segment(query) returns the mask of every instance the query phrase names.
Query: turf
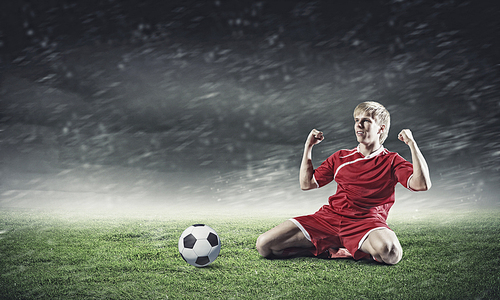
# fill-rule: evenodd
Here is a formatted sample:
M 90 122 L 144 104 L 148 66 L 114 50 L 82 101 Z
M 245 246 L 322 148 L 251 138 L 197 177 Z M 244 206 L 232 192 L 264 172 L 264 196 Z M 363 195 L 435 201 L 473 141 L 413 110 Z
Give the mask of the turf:
M 312 258 L 298 258 L 286 260 L 269 260 L 259 257 L 255 249 L 255 240 L 260 233 L 283 221 L 282 217 L 267 217 L 235 219 L 224 217 L 181 219 L 173 217 L 78 217 L 26 211 L 0 211 L 0 299 L 494 299 L 500 297 L 500 231 L 500 215 L 499 210 L 425 214 L 390 218 L 390 225 L 397 233 L 405 252 L 402 261 L 393 267 L 367 261 L 356 261 L 348 259 L 332 260 Z M 219 233 L 222 241 L 222 251 L 217 260 L 207 268 L 195 268 L 185 263 L 178 254 L 177 245 L 179 235 L 187 226 L 202 221 L 207 223 Z

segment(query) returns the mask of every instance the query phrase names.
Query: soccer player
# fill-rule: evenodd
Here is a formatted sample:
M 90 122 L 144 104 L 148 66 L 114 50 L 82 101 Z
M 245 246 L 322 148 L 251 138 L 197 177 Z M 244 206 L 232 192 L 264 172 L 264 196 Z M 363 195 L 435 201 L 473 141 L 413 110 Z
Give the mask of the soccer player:
M 397 154 L 384 148 L 383 143 L 388 135 L 390 124 L 390 114 L 384 106 L 376 102 L 369 101 L 359 104 L 354 111 L 354 131 L 359 145 L 354 149 L 337 151 L 323 162 L 318 168 L 314 169 L 312 163 L 312 148 L 324 139 L 323 132 L 313 129 L 307 137 L 300 169 L 300 185 L 302 190 L 309 190 L 322 187 L 335 180 L 337 184 L 337 192 L 329 198 L 329 202 L 313 214 L 294 218 L 286 221 L 259 236 L 256 245 L 258 252 L 266 258 L 274 258 L 300 256 L 352 257 L 356 260 L 365 258 L 388 264 L 396 264 L 402 259 L 402 248 L 396 235 L 389 227 L 386 222 L 389 211 L 395 200 L 395 187 L 398 182 L 411 191 L 426 191 L 431 187 L 431 183 L 428 166 L 409 129 L 402 129 L 397 138 L 409 146 L 412 158 L 412 164 Z

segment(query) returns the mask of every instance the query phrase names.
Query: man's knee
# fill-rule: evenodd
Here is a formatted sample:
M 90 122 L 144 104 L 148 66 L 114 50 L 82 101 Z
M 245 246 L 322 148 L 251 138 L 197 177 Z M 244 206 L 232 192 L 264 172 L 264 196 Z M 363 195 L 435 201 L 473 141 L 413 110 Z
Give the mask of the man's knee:
M 387 229 L 385 230 L 378 230 L 374 231 L 370 234 L 365 242 L 362 246 L 361 250 L 371 254 L 376 260 L 384 263 L 392 265 L 397 263 L 401 260 L 403 252 L 399 241 L 394 233 Z
M 256 242 L 256 246 L 258 253 L 264 257 L 280 256 L 283 250 L 284 249 L 292 247 L 298 247 L 302 248 L 315 246 L 308 240 L 307 240 L 301 230 L 291 221 L 288 220 L 259 236 Z
M 257 238 L 256 244 L 256 248 L 258 252 L 261 256 L 266 257 L 270 255 L 271 253 L 271 251 L 268 244 L 268 239 L 266 233 L 262 234 Z
M 382 243 L 377 251 L 384 263 L 392 265 L 396 264 L 401 260 L 403 251 L 402 250 L 401 246 L 398 245 L 390 242 L 385 242 L 387 243 Z

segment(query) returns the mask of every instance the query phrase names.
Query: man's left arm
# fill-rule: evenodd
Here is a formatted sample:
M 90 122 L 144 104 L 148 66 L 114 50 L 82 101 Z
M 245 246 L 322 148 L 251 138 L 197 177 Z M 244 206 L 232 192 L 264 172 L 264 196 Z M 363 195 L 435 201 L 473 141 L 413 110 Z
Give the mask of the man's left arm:
M 411 153 L 412 157 L 413 171 L 413 175 L 409 182 L 409 186 L 412 190 L 417 191 L 426 191 L 430 189 L 432 184 L 431 183 L 430 175 L 428 166 L 425 159 L 417 145 L 413 137 L 412 132 L 408 129 L 404 129 L 398 134 L 398 139 L 404 142 L 409 146 Z

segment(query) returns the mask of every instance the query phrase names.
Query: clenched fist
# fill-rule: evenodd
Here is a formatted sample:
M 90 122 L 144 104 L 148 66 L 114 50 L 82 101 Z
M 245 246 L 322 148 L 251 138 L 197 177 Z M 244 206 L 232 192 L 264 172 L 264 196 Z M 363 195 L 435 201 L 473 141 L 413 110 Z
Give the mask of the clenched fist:
M 414 138 L 413 137 L 412 132 L 408 129 L 403 129 L 398 135 L 398 139 L 404 142 L 408 145 L 411 142 L 415 142 Z
M 307 139 L 306 141 L 306 145 L 308 146 L 312 146 L 318 144 L 324 139 L 323 132 L 313 129 L 309 134 Z

